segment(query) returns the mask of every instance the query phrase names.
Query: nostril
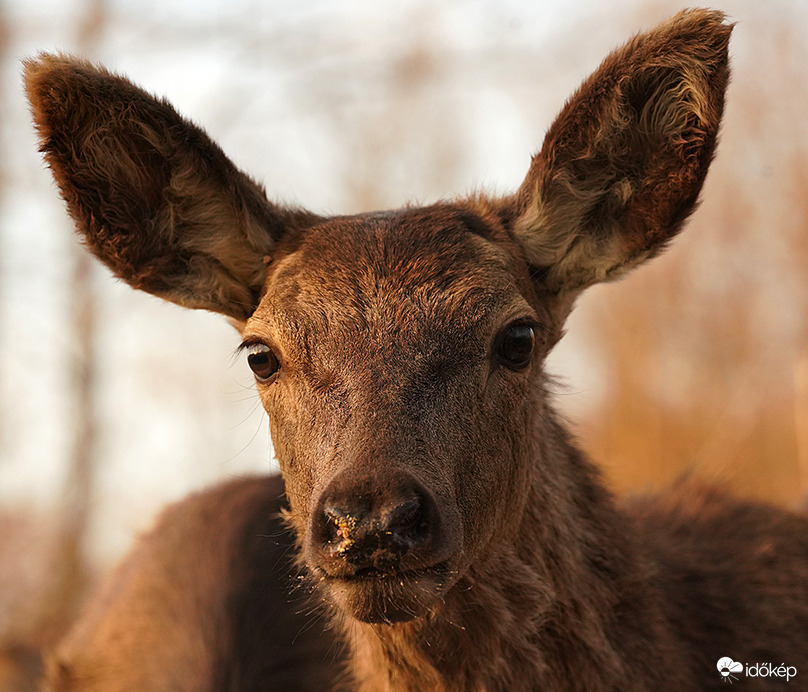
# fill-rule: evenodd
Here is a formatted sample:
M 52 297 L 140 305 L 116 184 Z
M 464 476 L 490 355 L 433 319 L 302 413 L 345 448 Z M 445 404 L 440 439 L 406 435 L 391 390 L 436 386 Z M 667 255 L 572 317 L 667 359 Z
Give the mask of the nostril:
M 411 544 L 417 543 L 427 533 L 427 520 L 420 498 L 416 497 L 398 505 L 386 512 L 382 518 L 382 529 L 394 539 Z

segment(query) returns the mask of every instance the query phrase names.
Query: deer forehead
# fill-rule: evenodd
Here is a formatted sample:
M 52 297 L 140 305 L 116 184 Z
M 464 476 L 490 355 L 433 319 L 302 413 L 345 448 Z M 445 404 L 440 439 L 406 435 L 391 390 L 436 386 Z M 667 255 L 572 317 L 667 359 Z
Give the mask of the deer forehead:
M 498 231 L 463 210 L 438 207 L 333 219 L 310 229 L 289 248 L 280 252 L 270 267 L 263 297 L 244 334 L 272 339 L 279 348 L 304 347 L 309 356 L 319 348 L 333 355 L 338 342 L 350 342 L 354 348 L 407 351 L 410 355 L 463 349 L 471 339 L 479 350 L 500 327 L 515 319 L 538 319 L 530 301 L 531 292 L 526 268 L 496 239 Z

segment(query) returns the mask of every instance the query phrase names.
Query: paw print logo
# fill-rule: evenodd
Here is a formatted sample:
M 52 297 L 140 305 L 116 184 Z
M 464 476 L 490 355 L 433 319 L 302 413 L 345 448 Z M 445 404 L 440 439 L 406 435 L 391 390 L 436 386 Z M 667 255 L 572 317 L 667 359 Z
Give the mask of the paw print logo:
M 733 681 L 739 679 L 732 673 L 741 673 L 743 670 L 743 666 L 740 662 L 736 662 L 728 657 L 723 657 L 717 661 L 717 668 L 722 678 L 723 682 L 732 684 Z

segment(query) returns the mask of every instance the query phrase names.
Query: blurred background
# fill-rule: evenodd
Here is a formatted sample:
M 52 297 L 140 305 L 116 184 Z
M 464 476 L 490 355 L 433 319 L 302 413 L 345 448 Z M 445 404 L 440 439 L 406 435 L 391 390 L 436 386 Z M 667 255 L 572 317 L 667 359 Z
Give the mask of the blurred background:
M 221 479 L 275 469 L 267 424 L 246 365 L 232 356 L 239 335 L 217 315 L 186 311 L 126 288 L 83 254 L 36 145 L 21 85 L 21 60 L 43 50 L 62 50 L 96 59 L 172 102 L 214 137 L 240 166 L 266 185 L 270 196 L 324 213 L 346 213 L 431 201 L 481 189 L 496 193 L 516 189 L 562 101 L 615 45 L 683 8 L 679 1 L 627 0 L 622 2 L 509 0 L 281 1 L 269 0 L 7 0 L 0 2 L 0 638 L 0 690 L 24 690 L 39 666 L 38 652 L 61 635 L 87 588 L 114 563 L 164 504 Z M 600 464 L 611 487 L 620 493 L 654 491 L 687 472 L 743 495 L 794 507 L 808 491 L 808 40 L 808 4 L 799 0 L 719 0 L 712 3 L 738 22 L 731 44 L 734 74 L 719 152 L 694 219 L 667 254 L 622 283 L 594 288 L 582 298 L 550 366 L 559 377 L 556 398 L 586 450 Z

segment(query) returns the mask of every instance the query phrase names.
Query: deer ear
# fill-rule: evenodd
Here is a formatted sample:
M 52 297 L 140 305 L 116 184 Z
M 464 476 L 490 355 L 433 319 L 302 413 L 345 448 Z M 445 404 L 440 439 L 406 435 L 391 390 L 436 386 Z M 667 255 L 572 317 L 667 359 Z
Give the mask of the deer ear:
M 729 74 L 728 43 L 732 27 L 724 23 L 724 14 L 715 11 L 697 10 L 682 12 L 654 30 L 638 36 L 610 55 L 569 101 L 547 133 L 546 138 L 514 200 L 516 210 L 512 228 L 530 264 L 536 267 L 547 288 L 554 292 L 576 291 L 597 282 L 612 279 L 661 251 L 693 210 L 714 152 Z
M 258 303 L 266 272 L 266 260 L 278 240 L 289 231 L 312 224 L 316 218 L 310 213 L 282 208 L 268 202 L 261 188 L 237 168 L 202 130 L 180 117 L 166 101 L 153 97 L 121 77 L 77 59 L 45 54 L 25 63 L 26 86 L 42 150 L 78 229 L 91 251 L 119 277 L 130 285 L 184 306 L 218 311 L 240 322 L 250 317 Z

